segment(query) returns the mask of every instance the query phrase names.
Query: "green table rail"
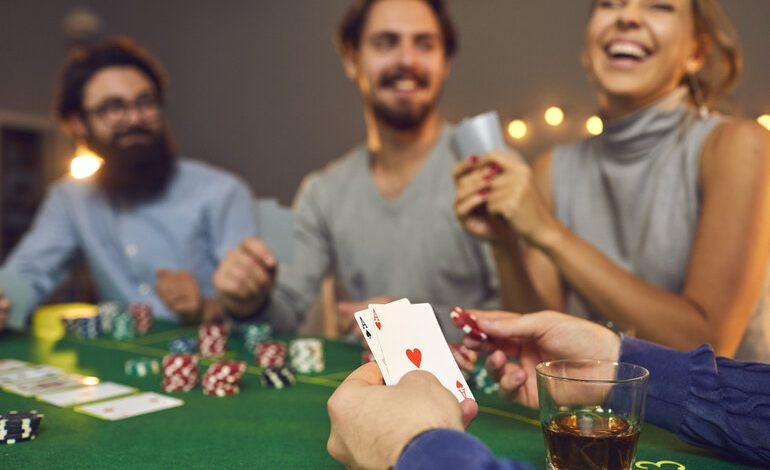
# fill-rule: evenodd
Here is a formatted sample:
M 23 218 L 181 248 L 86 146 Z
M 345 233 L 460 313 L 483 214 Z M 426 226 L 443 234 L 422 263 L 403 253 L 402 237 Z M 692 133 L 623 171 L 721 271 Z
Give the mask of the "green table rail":
M 361 347 L 330 341 L 325 343 L 326 369 L 322 374 L 298 377 L 297 386 L 283 390 L 265 389 L 259 383 L 259 370 L 238 341 L 231 339 L 229 356 L 250 362 L 239 395 L 222 398 L 204 396 L 198 387 L 189 393 L 171 394 L 186 401 L 181 407 L 113 422 L 104 421 L 66 408 L 60 408 L 27 398 L 0 391 L 0 411 L 19 409 L 37 409 L 45 414 L 40 434 L 35 441 L 0 447 L 0 469 L 181 468 L 340 468 L 325 452 L 329 428 L 325 402 L 334 389 L 350 371 L 359 365 Z M 196 335 L 196 328 L 158 324 L 150 335 L 125 342 L 102 339 L 87 340 L 68 336 L 58 341 L 41 340 L 28 335 L 7 333 L 0 337 L 0 358 L 11 358 L 53 365 L 74 372 L 133 386 L 143 391 L 161 392 L 159 376 L 137 378 L 124 375 L 123 366 L 127 359 L 140 356 L 161 357 L 166 354 L 168 341 L 175 337 Z M 544 447 L 536 413 L 479 393 L 481 411 L 469 430 L 483 440 L 497 455 L 517 458 L 543 468 Z M 682 443 L 674 435 L 647 424 L 642 433 L 637 456 L 637 468 L 675 470 L 756 468 L 716 459 L 714 455 Z M 202 371 L 212 361 L 203 360 Z

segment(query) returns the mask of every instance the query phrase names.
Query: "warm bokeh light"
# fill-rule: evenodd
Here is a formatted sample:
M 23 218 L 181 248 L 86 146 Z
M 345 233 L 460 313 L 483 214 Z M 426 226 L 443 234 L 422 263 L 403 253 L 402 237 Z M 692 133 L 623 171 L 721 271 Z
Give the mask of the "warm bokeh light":
M 599 117 L 594 115 L 590 117 L 586 120 L 586 130 L 592 135 L 600 135 L 603 131 L 603 121 Z
M 564 120 L 564 113 L 562 109 L 556 106 L 552 106 L 546 110 L 544 116 L 546 123 L 552 126 L 557 126 L 561 125 Z
M 770 130 L 770 114 L 763 114 L 757 118 L 757 122 L 764 127 L 769 130 Z
M 70 164 L 70 172 L 73 178 L 78 179 L 86 178 L 97 172 L 102 165 L 103 161 L 100 157 L 84 146 L 78 146 L 75 152 L 75 155 Z
M 83 384 L 86 385 L 96 385 L 100 383 L 100 379 L 98 377 L 88 376 L 83 379 Z
M 513 139 L 521 139 L 525 137 L 527 133 L 527 126 L 524 120 L 516 119 L 509 122 L 507 129 L 509 134 Z

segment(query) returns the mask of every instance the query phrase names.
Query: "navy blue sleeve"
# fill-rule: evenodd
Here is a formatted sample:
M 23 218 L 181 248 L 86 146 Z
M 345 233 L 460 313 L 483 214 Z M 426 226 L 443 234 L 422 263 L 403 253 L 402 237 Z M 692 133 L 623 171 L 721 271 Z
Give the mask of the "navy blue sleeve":
M 395 466 L 395 470 L 415 470 L 456 468 L 469 469 L 502 470 L 534 470 L 532 466 L 507 460 L 497 459 L 487 447 L 475 437 L 460 431 L 444 429 L 438 429 L 426 432 L 418 436 L 406 447 Z
M 646 421 L 676 433 L 682 440 L 697 446 L 713 449 L 728 456 L 739 457 L 766 464 L 770 464 L 770 364 L 743 362 L 716 356 L 711 346 L 705 345 L 687 353 L 680 352 L 638 339 L 623 337 L 620 360 L 646 367 L 650 372 L 646 411 Z

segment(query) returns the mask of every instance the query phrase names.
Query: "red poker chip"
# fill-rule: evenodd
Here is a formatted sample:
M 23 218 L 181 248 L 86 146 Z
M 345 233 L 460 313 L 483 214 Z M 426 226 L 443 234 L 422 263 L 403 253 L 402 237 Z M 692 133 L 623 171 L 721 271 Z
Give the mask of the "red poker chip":
M 450 313 L 450 316 L 453 322 L 458 328 L 462 329 L 465 334 L 472 338 L 483 341 L 487 339 L 488 335 L 482 331 L 478 326 L 476 317 L 468 312 L 458 307 L 454 307 Z

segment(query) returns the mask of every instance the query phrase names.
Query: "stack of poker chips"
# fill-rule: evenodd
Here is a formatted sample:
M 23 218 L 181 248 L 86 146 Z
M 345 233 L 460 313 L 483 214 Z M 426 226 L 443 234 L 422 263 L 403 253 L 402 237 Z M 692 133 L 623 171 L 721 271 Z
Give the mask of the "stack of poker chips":
M 259 367 L 264 368 L 283 367 L 285 363 L 287 349 L 285 342 L 275 341 L 266 341 L 258 345 L 255 352 L 256 362 Z
M 466 347 L 461 343 L 450 343 L 449 346 L 453 356 L 457 364 L 465 378 L 468 379 L 472 373 L 478 357 L 478 353 Z
M 128 309 L 129 313 L 134 317 L 134 329 L 137 335 L 144 335 L 148 333 L 152 327 L 153 323 L 152 307 L 148 304 L 139 302 L 133 302 L 129 304 Z
M 100 323 L 100 327 L 102 334 L 107 334 L 111 333 L 113 324 L 115 318 L 120 312 L 120 305 L 116 302 L 103 302 L 98 304 L 97 309 L 97 313 Z
M 228 328 L 222 323 L 206 323 L 199 326 L 199 346 L 200 354 L 204 357 L 220 357 L 224 355 L 226 350 L 228 335 Z
M 254 354 L 257 346 L 261 343 L 269 340 L 272 333 L 272 329 L 269 324 L 260 323 L 255 324 L 249 324 L 243 327 L 242 329 L 244 337 L 244 346 L 248 352 Z
M 223 361 L 212 364 L 202 378 L 201 382 L 203 394 L 209 396 L 214 396 L 223 397 L 240 393 L 240 388 L 239 383 L 247 367 L 246 363 L 241 361 Z
M 162 389 L 166 392 L 186 392 L 191 390 L 197 384 L 198 376 L 198 356 L 191 354 L 169 354 L 164 357 L 162 362 L 163 380 L 161 384 Z
M 122 311 L 114 317 L 112 325 L 112 338 L 118 340 L 129 340 L 135 338 L 134 318 L 132 314 L 127 311 Z
M 284 367 L 268 367 L 263 370 L 260 379 L 263 386 L 270 388 L 282 389 L 295 384 L 296 380 L 293 372 L 290 368 Z
M 145 377 L 151 375 L 156 375 L 159 373 L 160 367 L 158 360 L 151 358 L 133 358 L 125 361 L 125 371 L 126 375 L 141 377 Z
M 78 318 L 74 320 L 75 328 L 75 332 L 78 337 L 91 339 L 98 338 L 100 331 L 100 320 L 97 316 Z
M 198 343 L 196 338 L 192 337 L 182 337 L 173 339 L 169 343 L 169 351 L 172 353 L 193 353 L 197 351 L 198 347 Z
M 483 363 L 483 362 L 475 366 L 471 374 L 470 386 L 486 394 L 495 394 L 499 389 L 499 384 L 490 377 Z
M 13 444 L 26 441 L 33 440 L 37 437 L 40 425 L 44 415 L 34 410 L 30 411 L 13 411 L 0 415 L 0 444 Z
M 323 344 L 320 339 L 312 338 L 302 338 L 294 340 L 290 343 L 289 350 L 291 358 L 291 365 L 297 372 L 305 374 L 322 372 L 325 366 L 324 361 Z

